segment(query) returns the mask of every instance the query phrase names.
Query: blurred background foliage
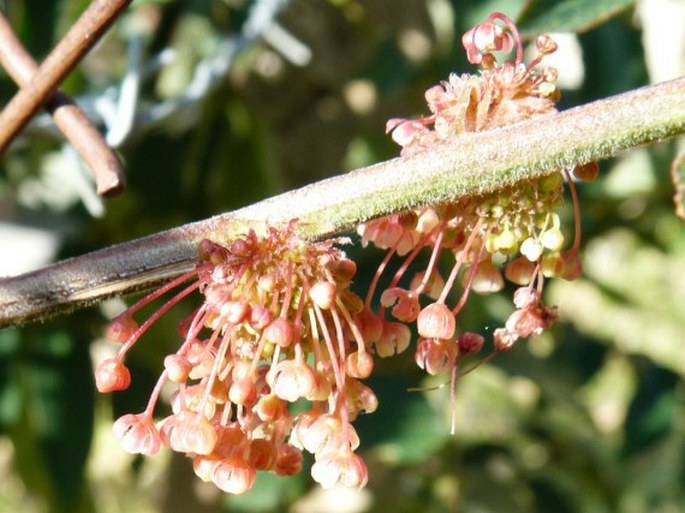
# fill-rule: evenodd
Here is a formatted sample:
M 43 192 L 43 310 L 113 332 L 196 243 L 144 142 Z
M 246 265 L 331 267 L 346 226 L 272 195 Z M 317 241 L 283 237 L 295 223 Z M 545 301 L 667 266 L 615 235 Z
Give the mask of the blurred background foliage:
M 109 432 L 113 417 L 142 408 L 164 357 L 177 342 L 176 324 L 194 305 L 183 305 L 164 318 L 144 338 L 128 360 L 135 376 L 130 391 L 102 398 L 95 395 L 91 365 L 114 350 L 102 335 L 107 320 L 124 308 L 122 299 L 41 323 L 0 332 L 0 511 L 101 513 L 138 512 L 458 512 L 685 512 L 685 232 L 673 213 L 668 168 L 676 150 L 676 141 L 636 150 L 603 163 L 598 181 L 580 186 L 583 217 L 585 276 L 575 282 L 550 283 L 547 300 L 560 306 L 561 320 L 549 334 L 523 342 L 457 384 L 457 435 L 449 436 L 448 389 L 410 393 L 407 388 L 435 386 L 416 369 L 410 353 L 379 364 L 370 384 L 380 398 L 380 410 L 356 422 L 371 476 L 367 489 L 320 491 L 305 472 L 297 478 L 260 477 L 254 490 L 243 497 L 226 496 L 195 478 L 186 459 L 166 452 L 145 460 L 124 454 Z M 280 192 L 396 155 L 399 151 L 383 133 L 386 118 L 424 114 L 423 91 L 453 71 L 468 72 L 460 35 L 495 9 L 519 19 L 525 34 L 554 31 L 561 47 L 557 55 L 563 109 L 685 73 L 685 2 L 678 0 L 338 0 L 247 1 L 243 0 L 137 0 L 63 86 L 103 128 L 126 164 L 128 187 L 119 197 L 104 201 L 95 196 L 87 172 L 44 117 L 36 119 L 5 157 L 0 170 L 0 275 L 16 274 L 51 262 L 236 208 Z M 88 4 L 87 0 L 5 0 L 3 7 L 24 44 L 40 61 Z M 464 327 L 484 333 L 503 322 L 512 307 L 504 295 L 473 299 L 463 318 Z M 360 268 L 356 286 L 363 292 L 380 258 L 380 251 L 352 249 Z M 0 76 L 0 97 L 6 102 L 16 89 L 4 73 Z

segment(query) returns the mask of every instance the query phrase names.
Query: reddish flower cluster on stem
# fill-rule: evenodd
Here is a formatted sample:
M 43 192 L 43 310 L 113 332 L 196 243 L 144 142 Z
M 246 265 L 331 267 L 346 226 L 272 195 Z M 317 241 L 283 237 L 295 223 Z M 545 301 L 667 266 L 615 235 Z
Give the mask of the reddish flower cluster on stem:
M 378 406 L 374 393 L 359 380 L 370 375 L 374 363 L 354 318 L 362 308 L 362 300 L 348 289 L 357 267 L 332 245 L 343 240 L 309 243 L 297 236 L 293 223 L 280 231 L 272 227 L 264 238 L 251 232 L 225 248 L 206 240 L 200 246 L 202 262 L 192 271 L 138 302 L 110 324 L 109 337 L 123 344 L 117 356 L 101 363 L 95 372 L 98 389 L 103 393 L 127 388 L 131 379 L 122 359 L 154 320 L 185 296 L 197 290 L 204 295 L 204 302 L 181 326 L 183 341 L 178 350 L 165 358 L 163 372 L 144 412 L 121 417 L 114 423 L 114 433 L 128 452 L 154 455 L 163 445 L 192 457 L 196 475 L 230 493 L 243 493 L 252 487 L 257 471 L 269 471 L 281 475 L 294 475 L 302 469 L 302 448 L 316 456 L 311 475 L 326 488 L 338 483 L 359 487 L 368 481 L 365 462 L 354 452 L 360 443 L 351 423 L 361 411 L 372 412 Z M 193 281 L 139 327 L 132 316 L 140 307 L 189 280 Z M 166 382 L 178 386 L 171 401 L 173 413 L 156 424 L 152 417 L 161 391 Z M 289 406 L 296 401 L 309 405 L 306 411 L 294 414 Z
M 410 332 L 405 324 L 415 322 L 419 337 L 415 351 L 416 363 L 432 375 L 451 372 L 452 393 L 456 378 L 469 370 L 460 372 L 460 365 L 465 357 L 480 350 L 484 343 L 482 335 L 460 331 L 457 319 L 471 292 L 488 294 L 502 290 L 506 279 L 521 287 L 514 294 L 515 310 L 504 325 L 493 332 L 493 351 L 481 363 L 499 352 L 508 351 L 518 339 L 539 333 L 551 326 L 556 317 L 555 310 L 543 304 L 541 294 L 547 277 L 577 278 L 581 271 L 578 203 L 569 170 L 559 170 L 547 177 L 517 184 L 497 193 L 463 199 L 452 204 L 418 209 L 373 220 L 358 227 L 364 245 L 370 243 L 388 251 L 368 292 L 362 317 L 371 329 L 365 331 L 366 339 L 374 344 L 378 355 L 386 356 L 403 351 L 409 346 Z M 553 111 L 560 95 L 555 85 L 556 71 L 551 68 L 537 69 L 544 57 L 557 49 L 551 37 L 541 35 L 534 44 L 538 54 L 528 65 L 523 62 L 523 48 L 516 26 L 502 13 L 494 13 L 486 21 L 467 32 L 462 39 L 469 61 L 482 67 L 479 75 L 450 75 L 448 80 L 429 89 L 424 96 L 432 115 L 417 119 L 390 119 L 386 128 L 405 156 L 423 151 L 463 133 L 484 130 L 517 122 Z M 556 209 L 562 202 L 565 177 L 571 190 L 576 217 L 575 239 L 571 249 L 563 250 L 564 239 Z M 394 254 L 404 258 L 380 296 L 380 311 L 372 311 L 372 297 Z M 410 265 L 423 250 L 431 252 L 427 267 L 400 285 Z M 446 278 L 441 275 L 437 264 L 442 254 L 451 254 L 453 265 Z M 575 169 L 576 178 L 593 179 L 597 169 L 595 163 Z M 513 59 L 500 61 L 494 53 L 506 55 L 514 51 Z M 388 320 L 385 312 L 388 308 L 396 321 Z M 429 303 L 419 303 L 423 296 Z
M 162 374 L 143 413 L 124 415 L 114 423 L 114 433 L 127 452 L 155 455 L 162 445 L 192 457 L 196 475 L 229 493 L 243 493 L 252 487 L 258 470 L 293 476 L 302 469 L 302 449 L 313 453 L 312 477 L 323 485 L 365 486 L 368 477 L 365 463 L 355 452 L 360 442 L 351 423 L 360 412 L 373 412 L 377 406 L 376 395 L 361 381 L 373 371 L 373 354 L 386 358 L 409 348 L 414 322 L 419 336 L 415 349 L 415 363 L 432 375 L 449 373 L 453 400 L 456 379 L 498 353 L 509 350 L 516 341 L 549 328 L 556 318 L 555 310 L 541 302 L 543 286 L 548 277 L 576 278 L 580 273 L 578 199 L 570 176 L 591 181 L 598 171 L 595 163 L 560 171 L 495 193 L 379 218 L 359 226 L 363 245 L 370 243 L 388 251 L 374 277 L 364 302 L 349 289 L 357 267 L 336 247 L 343 239 L 312 243 L 298 237 L 294 221 L 282 229 L 270 228 L 263 237 L 251 232 L 225 247 L 206 240 L 200 244 L 200 262 L 197 267 L 139 301 L 109 324 L 108 337 L 122 344 L 116 357 L 103 361 L 96 370 L 96 384 L 102 393 L 126 389 L 132 380 L 123 358 L 151 324 L 183 298 L 198 291 L 205 300 L 180 326 L 183 341 L 176 352 L 166 357 Z M 451 75 L 448 80 L 426 91 L 430 117 L 390 120 L 386 128 L 408 156 L 466 132 L 483 130 L 531 118 L 554 110 L 559 97 L 553 69 L 537 67 L 557 46 L 547 35 L 536 39 L 537 57 L 526 66 L 518 30 L 506 16 L 498 12 L 465 34 L 462 40 L 470 62 L 481 65 L 480 75 Z M 485 340 L 480 334 L 462 331 L 457 317 L 472 293 L 489 294 L 503 289 L 505 278 L 519 287 L 513 295 L 514 311 L 503 325 L 492 332 L 493 351 L 469 369 L 461 370 L 465 358 L 482 350 Z M 567 250 L 556 210 L 563 201 L 564 179 L 568 182 L 576 215 L 574 242 Z M 143 306 L 180 287 L 174 296 L 140 326 L 132 317 Z M 172 414 L 157 422 L 152 418 L 163 387 L 171 383 L 176 389 L 171 400 Z M 424 250 L 430 255 L 425 270 L 407 278 L 408 268 Z M 437 267 L 443 254 L 453 262 L 444 278 Z M 392 275 L 384 278 L 395 254 L 404 258 Z M 372 298 L 384 279 L 378 311 L 372 307 Z M 514 51 L 514 60 L 499 61 L 496 56 Z

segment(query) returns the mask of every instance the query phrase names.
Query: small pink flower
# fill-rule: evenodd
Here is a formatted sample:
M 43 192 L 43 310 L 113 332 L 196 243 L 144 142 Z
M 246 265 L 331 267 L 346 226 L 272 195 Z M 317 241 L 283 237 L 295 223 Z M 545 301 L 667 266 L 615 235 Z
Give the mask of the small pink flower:
M 571 249 L 562 253 L 561 256 L 564 265 L 563 269 L 562 278 L 566 280 L 574 280 L 581 276 L 583 271 L 582 262 L 578 251 L 574 249 Z
M 335 282 L 319 281 L 313 285 L 309 291 L 309 297 L 315 305 L 324 310 L 330 309 L 335 303 L 337 288 Z
M 269 381 L 274 392 L 280 398 L 290 402 L 293 402 L 301 398 L 309 396 L 316 389 L 316 377 L 312 369 L 304 362 L 300 362 L 296 360 L 283 360 L 274 366 L 270 373 L 270 377 Z
M 453 337 L 456 327 L 456 322 L 454 316 L 449 308 L 443 303 L 436 302 L 429 305 L 420 312 L 417 319 L 417 326 L 419 335 L 426 338 L 445 339 L 449 339 Z
M 345 369 L 349 376 L 362 379 L 369 377 L 373 369 L 374 364 L 372 356 L 367 351 L 354 351 L 347 356 Z
M 254 383 L 250 377 L 244 377 L 233 382 L 229 388 L 228 395 L 229 400 L 236 405 L 250 406 L 257 400 L 257 390 Z
M 272 393 L 273 394 L 262 395 L 253 408 L 253 412 L 264 422 L 271 422 L 279 419 L 287 414 L 287 406 L 283 399 Z
M 502 275 L 499 269 L 489 260 L 486 260 L 479 263 L 475 275 L 471 284 L 471 287 L 474 292 L 485 295 L 494 293 L 502 290 L 504 284 Z M 464 273 L 464 282 L 466 283 L 469 277 L 469 273 Z
M 535 264 L 527 258 L 523 256 L 519 256 L 507 264 L 505 271 L 505 277 L 510 281 L 518 285 L 525 286 L 529 285 L 535 271 Z
M 256 305 L 251 308 L 249 318 L 249 322 L 250 326 L 256 330 L 261 330 L 270 324 L 273 318 L 271 312 L 265 307 L 261 305 Z
M 524 308 L 533 307 L 537 305 L 540 301 L 540 296 L 539 292 L 535 289 L 531 287 L 519 287 L 514 293 L 513 300 L 516 307 L 520 309 Z
M 178 452 L 202 455 L 210 454 L 215 448 L 217 441 L 217 433 L 213 425 L 203 416 L 197 413 L 186 410 L 174 416 L 169 417 L 163 422 L 162 433 L 171 449 Z
M 355 379 L 347 379 L 345 385 L 345 395 L 350 421 L 352 421 L 362 412 L 367 413 L 373 413 L 378 407 L 379 402 L 374 392 L 367 386 Z
M 312 467 L 311 472 L 313 479 L 319 483 L 323 488 L 328 489 L 339 483 L 345 486 L 350 487 L 360 488 L 365 486 L 368 480 L 368 471 L 362 458 L 350 450 L 344 448 L 329 452 L 318 457 Z
M 397 287 L 387 289 L 382 293 L 380 301 L 383 306 L 387 308 L 392 307 L 392 315 L 400 321 L 409 323 L 417 319 L 420 309 L 418 295 L 410 291 Z
M 111 358 L 103 361 L 97 368 L 95 373 L 96 385 L 97 389 L 102 393 L 124 390 L 128 388 L 131 382 L 131 377 L 128 368 L 123 364 L 119 358 Z
M 484 343 L 484 338 L 479 334 L 471 332 L 466 332 L 457 337 L 457 343 L 459 350 L 464 353 L 476 353 L 480 351 Z
M 388 357 L 402 352 L 408 348 L 411 337 L 411 331 L 405 324 L 394 322 L 383 321 L 383 328 L 381 338 L 375 343 L 376 353 L 381 357 Z
M 509 52 L 513 49 L 515 42 L 511 34 L 506 32 L 489 18 L 488 20 L 481 24 L 477 25 L 464 34 L 462 38 L 462 43 L 467 52 L 467 59 L 473 64 L 480 64 L 487 55 L 495 51 Z
M 190 372 L 193 366 L 186 357 L 176 354 L 165 356 L 164 364 L 165 370 L 166 368 L 168 378 L 173 382 L 178 383 L 184 383 L 188 378 Z
M 303 462 L 302 451 L 290 444 L 282 444 L 277 449 L 277 459 L 274 470 L 278 475 L 285 476 L 291 476 L 296 475 L 301 471 Z
M 452 370 L 455 364 L 457 352 L 457 346 L 454 341 L 447 339 L 420 338 L 417 347 L 415 355 L 415 360 L 418 366 L 433 376 Z
M 493 340 L 494 346 L 496 351 L 501 352 L 505 352 L 511 349 L 518 338 L 516 334 L 510 332 L 504 328 L 496 328 L 493 333 Z
M 242 429 L 238 423 L 232 423 L 226 426 L 217 426 L 217 440 L 212 455 L 218 458 L 227 458 L 235 455 L 242 456 L 248 448 L 249 441 L 246 434 Z
M 315 455 L 338 447 L 345 446 L 355 449 L 359 444 L 359 440 L 351 424 L 345 422 L 335 415 L 326 413 L 315 416 L 308 416 L 307 414 L 298 417 L 298 421 L 290 440 L 295 445 L 300 446 Z
M 233 324 L 237 324 L 242 322 L 247 318 L 250 313 L 250 308 L 244 301 L 234 301 L 230 300 L 224 302 L 221 306 L 219 312 L 222 317 L 226 319 L 226 321 Z
M 193 469 L 195 474 L 204 482 L 209 482 L 211 481 L 214 470 L 221 460 L 215 457 L 199 456 L 195 456 L 193 459 Z
M 395 118 L 390 120 L 386 123 L 386 133 L 392 132 L 392 139 L 399 145 L 404 147 L 412 144 L 414 140 L 427 132 L 426 123 L 423 119 L 414 120 L 400 119 Z
M 426 281 L 425 286 L 421 292 L 431 298 L 437 301 L 445 285 L 445 281 L 440 275 L 438 271 L 434 270 Z M 426 271 L 422 271 L 415 274 L 410 283 L 410 290 L 417 290 L 424 280 Z
M 145 414 L 128 414 L 119 418 L 113 425 L 113 434 L 119 441 L 123 449 L 130 453 L 136 454 L 153 455 L 157 453 L 161 446 L 161 438 L 159 433 L 149 416 Z
M 289 347 L 293 340 L 295 335 L 295 330 L 293 326 L 286 318 L 281 316 L 272 321 L 264 330 L 263 335 L 267 342 L 278 345 L 284 348 Z
M 518 309 L 511 314 L 505 325 L 507 331 L 521 338 L 525 338 L 533 334 L 540 334 L 545 329 L 550 327 L 556 318 L 556 312 L 544 306 L 538 307 L 531 306 Z
M 235 456 L 227 459 L 222 460 L 214 466 L 211 475 L 211 479 L 218 488 L 225 492 L 233 494 L 241 494 L 247 492 L 253 487 L 256 476 L 256 469 L 241 458 Z

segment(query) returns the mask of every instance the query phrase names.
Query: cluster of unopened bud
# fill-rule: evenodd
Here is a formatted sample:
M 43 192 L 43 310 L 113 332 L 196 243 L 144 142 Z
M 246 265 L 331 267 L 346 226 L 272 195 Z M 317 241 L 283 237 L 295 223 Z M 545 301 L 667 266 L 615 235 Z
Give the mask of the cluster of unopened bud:
M 283 476 L 300 472 L 303 448 L 315 455 L 312 476 L 325 487 L 338 483 L 360 487 L 368 481 L 364 461 L 354 452 L 360 442 L 351 423 L 360 412 L 373 412 L 378 405 L 374 393 L 359 380 L 369 376 L 374 365 L 355 318 L 362 308 L 361 299 L 348 289 L 357 266 L 332 244 L 343 240 L 309 243 L 298 237 L 293 224 L 281 230 L 273 228 L 262 238 L 251 232 L 226 248 L 205 240 L 200 246 L 201 262 L 192 274 L 194 281 L 159 310 L 166 310 L 181 297 L 197 289 L 204 295 L 204 302 L 182 325 L 184 340 L 178 350 L 165 358 L 163 373 L 144 413 L 121 416 L 114 425 L 114 433 L 128 452 L 154 455 L 162 445 L 192 457 L 196 475 L 229 493 L 243 493 L 252 487 L 257 471 L 269 471 Z M 116 318 L 110 325 L 109 336 L 124 344 L 117 356 L 101 363 L 96 372 L 97 387 L 104 392 L 125 389 L 131 381 L 122 359 L 149 324 L 137 325 L 131 316 L 138 308 L 160 295 L 158 291 Z M 161 387 L 170 382 L 178 387 L 171 400 L 172 414 L 155 424 L 152 416 Z M 290 405 L 296 402 L 310 405 L 306 410 L 291 414 Z M 165 291 L 189 278 L 190 274 L 165 287 Z

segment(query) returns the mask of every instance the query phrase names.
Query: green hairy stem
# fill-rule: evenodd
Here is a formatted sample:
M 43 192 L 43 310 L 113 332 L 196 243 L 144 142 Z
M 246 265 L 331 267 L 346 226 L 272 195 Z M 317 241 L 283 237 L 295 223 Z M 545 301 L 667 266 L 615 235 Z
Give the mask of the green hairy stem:
M 673 81 L 646 87 L 579 107 L 492 130 L 465 134 L 443 145 L 409 157 L 389 160 L 273 197 L 244 208 L 70 259 L 24 275 L 0 280 L 0 327 L 22 323 L 86 306 L 106 297 L 147 288 L 191 268 L 197 258 L 197 243 L 206 238 L 223 245 L 250 229 L 261 230 L 269 224 L 276 225 L 298 218 L 298 228 L 306 238 L 319 239 L 338 233 L 351 231 L 360 223 L 376 217 L 423 205 L 444 203 L 499 190 L 516 183 L 541 177 L 557 170 L 612 156 L 625 149 L 670 138 L 685 132 L 685 77 Z

